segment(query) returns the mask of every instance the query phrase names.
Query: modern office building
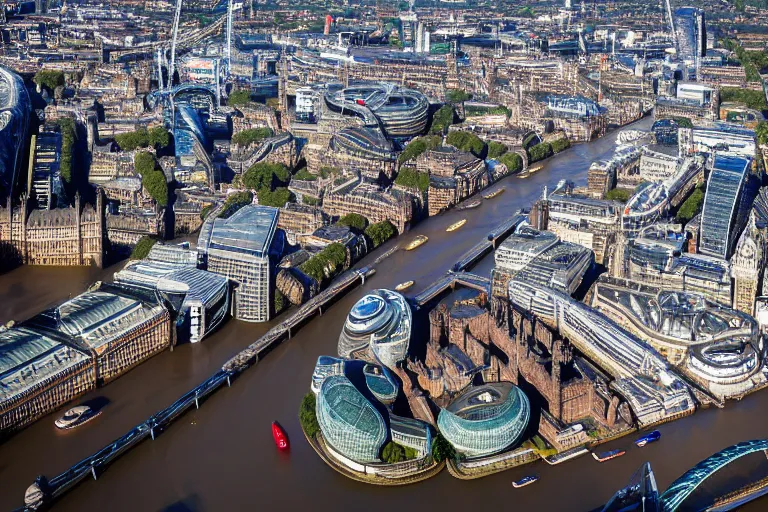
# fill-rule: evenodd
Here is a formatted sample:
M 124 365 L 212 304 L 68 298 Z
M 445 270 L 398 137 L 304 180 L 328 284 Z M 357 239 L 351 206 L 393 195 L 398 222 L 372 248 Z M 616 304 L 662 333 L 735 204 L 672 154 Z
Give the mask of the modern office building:
M 334 375 L 344 375 L 345 371 L 346 360 L 329 356 L 323 355 L 319 356 L 312 376 L 310 388 L 315 395 L 319 393 L 323 382 L 327 378 Z
M 377 408 L 343 375 L 333 375 L 324 379 L 317 396 L 316 415 L 322 434 L 333 455 L 343 460 L 347 459 L 360 464 L 380 462 L 380 453 L 389 436 L 387 423 Z
M 366 387 L 378 401 L 386 405 L 391 405 L 397 397 L 400 387 L 398 382 L 394 375 L 385 366 L 381 366 L 370 364 L 365 364 L 363 368 L 363 374 L 365 379 Z
M 0 206 L 6 205 L 18 177 L 22 171 L 21 167 L 26 147 L 26 139 L 31 108 L 30 98 L 20 76 L 5 68 L 0 65 Z
M 379 289 L 367 294 L 354 305 L 348 316 L 339 339 L 338 346 L 339 356 L 346 358 L 356 358 L 376 361 L 389 368 L 395 368 L 398 363 L 406 358 L 411 335 L 412 319 L 410 307 L 401 294 L 383 289 Z
M 196 251 L 163 244 L 155 244 L 146 259 L 130 261 L 121 271 L 114 274 L 114 282 L 130 287 L 156 291 L 170 307 L 175 320 L 177 343 L 187 342 L 197 343 L 223 323 L 229 310 L 229 281 L 226 277 L 196 268 L 197 258 Z
M 743 217 L 746 221 L 746 213 L 751 208 L 751 204 L 743 206 L 742 195 L 751 163 L 750 159 L 738 157 L 729 157 L 717 155 L 714 162 L 714 167 L 709 176 L 702 213 L 699 243 L 699 251 L 703 254 L 721 258 L 729 258 L 734 244 L 745 225 L 738 225 L 737 219 Z M 746 212 L 741 212 L 742 207 L 746 207 Z
M 679 130 L 678 137 L 678 143 L 681 156 L 688 155 L 696 152 L 711 153 L 717 153 L 721 155 L 740 157 L 750 159 L 754 157 L 756 150 L 755 131 L 740 126 L 728 123 L 712 123 L 711 126 L 695 127 L 691 129 Z
M 594 260 L 592 251 L 580 245 L 567 242 L 561 242 L 555 234 L 549 232 L 536 230 L 527 226 L 519 229 L 499 246 L 495 253 L 496 269 L 513 275 L 519 279 L 523 279 L 543 285 L 553 287 L 571 295 L 578 287 L 585 273 L 591 266 Z
M 64 193 L 62 178 L 60 172 L 60 163 L 62 144 L 62 136 L 59 130 L 48 126 L 33 138 L 35 149 L 33 155 L 31 189 L 28 194 L 35 200 L 39 209 L 50 209 L 67 204 L 67 199 Z
M 601 277 L 596 286 L 592 304 L 611 318 L 648 343 L 668 360 L 715 395 L 720 397 L 739 396 L 765 381 L 764 377 L 757 375 L 762 368 L 764 353 L 762 335 L 755 319 L 744 313 L 707 299 L 702 294 L 661 290 L 627 281 Z
M 529 311 L 558 330 L 562 336 L 566 337 L 576 349 L 612 376 L 611 388 L 623 397 L 629 405 L 641 426 L 657 423 L 680 414 L 686 414 L 694 409 L 695 405 L 687 386 L 667 366 L 666 361 L 642 341 L 617 325 L 602 313 L 557 290 L 513 278 L 509 283 L 509 300 L 514 305 Z
M 459 395 L 445 408 L 440 410 L 437 423 L 439 431 L 452 446 L 461 454 L 469 458 L 483 457 L 500 452 L 511 447 L 521 440 L 521 436 L 527 428 L 530 417 L 530 403 L 526 395 L 514 384 L 507 382 L 501 382 L 471 387 Z
M 357 85 L 353 85 L 339 91 L 326 93 L 324 97 L 327 106 L 334 111 L 361 117 L 365 126 L 374 126 L 380 123 L 386 134 L 392 137 L 410 137 L 422 133 L 426 127 L 429 117 L 429 102 L 425 96 L 417 91 L 385 83 L 364 83 Z
M 253 322 L 263 322 L 269 320 L 274 310 L 272 297 L 274 288 L 273 283 L 275 267 L 284 250 L 285 240 L 283 232 L 277 229 L 279 209 L 265 206 L 246 205 L 228 218 L 216 218 L 208 230 L 205 225 L 201 230 L 198 246 L 199 257 L 209 271 L 226 277 L 235 283 L 232 301 L 232 314 L 237 319 Z

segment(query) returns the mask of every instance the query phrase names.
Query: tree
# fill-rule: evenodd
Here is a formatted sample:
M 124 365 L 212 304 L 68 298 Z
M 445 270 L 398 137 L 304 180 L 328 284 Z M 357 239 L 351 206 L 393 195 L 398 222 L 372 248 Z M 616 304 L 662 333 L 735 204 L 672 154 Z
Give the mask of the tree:
M 243 130 L 237 133 L 232 136 L 232 143 L 243 146 L 247 146 L 253 143 L 259 142 L 266 138 L 270 137 L 274 134 L 273 130 L 267 127 L 260 128 L 256 128 Z
M 147 129 L 142 127 L 135 131 L 119 134 L 115 136 L 115 140 L 123 151 L 132 151 L 141 148 L 145 148 L 149 146 L 149 133 Z
M 167 147 L 170 143 L 170 136 L 169 132 L 165 127 L 161 126 L 156 126 L 148 130 L 148 143 L 153 147 L 158 148 Z
M 316 398 L 313 392 L 309 391 L 303 398 L 300 405 L 299 416 L 301 426 L 305 433 L 310 439 L 314 439 L 321 430 L 316 415 Z
M 60 118 L 57 122 L 61 132 L 62 140 L 60 167 L 59 167 L 61 176 L 65 183 L 69 184 L 72 180 L 73 147 L 77 138 L 76 125 L 74 119 L 70 118 Z
M 462 151 L 470 152 L 479 158 L 483 158 L 485 151 L 485 143 L 476 135 L 472 133 L 464 131 L 454 131 L 449 133 L 446 139 L 446 143 L 451 145 Z
M 516 173 L 521 171 L 523 167 L 523 159 L 519 154 L 515 153 L 506 153 L 499 158 L 499 162 L 503 164 L 507 167 L 509 173 Z
M 685 224 L 691 220 L 700 210 L 704 200 L 705 196 L 701 186 L 697 186 L 691 195 L 683 202 L 678 211 L 676 217 L 676 221 L 682 224 Z
M 390 440 L 383 448 L 381 457 L 383 461 L 387 463 L 392 464 L 404 461 L 406 457 L 404 448 Z
M 343 226 L 347 226 L 361 233 L 365 229 L 368 224 L 368 220 L 363 216 L 359 214 L 355 213 L 349 213 L 338 220 L 336 224 Z
M 152 153 L 142 151 L 137 153 L 134 157 L 134 166 L 135 170 L 141 177 L 143 186 L 154 200 L 162 206 L 168 205 L 168 190 L 167 181 L 164 173 L 159 169 L 159 165 L 155 157 Z
M 148 236 L 144 236 L 137 242 L 133 249 L 131 254 L 130 259 L 134 260 L 138 260 L 145 259 L 148 255 L 151 249 L 155 244 L 157 240 Z
M 401 164 L 407 161 L 415 159 L 424 152 L 439 147 L 442 141 L 441 136 L 426 136 L 422 137 L 418 137 L 410 141 L 405 147 L 402 153 L 399 155 L 398 160 Z
M 39 70 L 32 79 L 39 86 L 43 86 L 53 92 L 57 87 L 65 85 L 65 77 L 63 72 L 54 70 Z
M 267 188 L 259 189 L 257 193 L 260 205 L 276 207 L 284 207 L 286 203 L 291 203 L 295 202 L 295 196 L 291 191 L 284 187 L 279 187 L 272 191 Z
M 433 440 L 432 449 L 432 456 L 435 462 L 441 462 L 445 460 L 455 458 L 456 454 L 454 447 L 439 433 L 437 433 Z
M 238 90 L 233 92 L 229 95 L 228 102 L 228 106 L 238 106 L 245 105 L 252 102 L 251 98 L 251 94 L 250 90 Z
M 625 189 L 619 188 L 615 188 L 605 193 L 604 198 L 608 200 L 612 200 L 621 202 L 626 203 L 632 195 L 632 191 Z
M 271 189 L 278 184 L 287 185 L 291 177 L 290 170 L 284 165 L 279 163 L 259 162 L 247 170 L 242 176 L 242 182 L 244 187 L 250 189 L 259 191 L 264 188 Z
M 444 105 L 439 110 L 434 113 L 430 130 L 430 134 L 439 134 L 441 135 L 445 133 L 450 125 L 453 124 L 454 112 L 452 105 Z
M 344 246 L 339 243 L 334 242 L 325 247 L 324 249 L 300 265 L 299 269 L 306 275 L 315 279 L 319 284 L 323 284 L 327 279 L 331 279 L 337 275 L 346 265 L 347 254 Z
M 153 199 L 161 206 L 167 206 L 168 202 L 168 187 L 165 175 L 161 170 L 154 170 L 142 176 L 142 185 L 148 192 Z
M 497 159 L 506 153 L 507 153 L 508 149 L 506 145 L 502 143 L 494 141 L 490 141 L 488 145 L 488 158 Z
M 220 218 L 226 218 L 230 217 L 241 208 L 253 202 L 253 194 L 249 191 L 241 191 L 229 195 L 224 202 L 221 213 L 219 215 Z
M 759 144 L 764 145 L 768 145 L 768 122 L 762 121 L 757 124 L 756 130 L 756 137 Z
M 530 163 L 540 161 L 549 157 L 553 155 L 552 146 L 546 142 L 542 142 L 532 147 L 528 150 L 529 160 Z
M 447 91 L 446 98 L 448 102 L 455 105 L 456 104 L 462 103 L 470 99 L 471 95 L 462 89 L 452 89 Z
M 738 88 L 724 87 L 720 89 L 720 97 L 721 103 L 728 102 L 737 102 L 745 104 L 749 108 L 760 110 L 768 110 L 768 103 L 766 100 L 764 92 L 762 91 Z
M 317 176 L 309 172 L 306 167 L 303 167 L 293 175 L 293 180 L 306 181 L 313 181 L 317 180 Z
M 408 188 L 414 188 L 423 193 L 429 188 L 429 174 L 425 172 L 421 172 L 404 166 L 399 172 L 394 182 L 398 185 Z
M 570 147 L 570 141 L 566 137 L 562 137 L 562 138 L 554 140 L 551 144 L 552 151 L 556 154 L 561 152 Z
M 373 248 L 377 248 L 385 242 L 397 235 L 397 230 L 393 224 L 389 220 L 385 220 L 378 223 L 372 224 L 366 228 L 364 232 L 372 244 Z

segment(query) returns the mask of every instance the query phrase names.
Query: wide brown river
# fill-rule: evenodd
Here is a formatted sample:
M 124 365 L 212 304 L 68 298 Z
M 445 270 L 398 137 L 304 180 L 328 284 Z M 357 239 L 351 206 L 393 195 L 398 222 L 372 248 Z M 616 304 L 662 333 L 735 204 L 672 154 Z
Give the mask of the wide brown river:
M 507 191 L 472 211 L 452 211 L 419 224 L 399 242 L 424 233 L 430 242 L 412 252 L 399 251 L 377 265 L 377 274 L 342 299 L 323 315 L 311 321 L 292 339 L 279 346 L 227 388 L 222 388 L 200 406 L 182 417 L 155 441 L 146 441 L 108 467 L 98 481 L 86 480 L 56 504 L 55 511 L 126 511 L 353 510 L 561 510 L 588 511 L 604 504 L 644 461 L 651 461 L 661 490 L 702 458 L 736 442 L 768 436 L 768 390 L 720 409 L 703 410 L 690 417 L 661 427 L 662 440 L 641 450 L 632 446 L 632 436 L 608 444 L 604 449 L 625 448 L 628 455 L 601 465 L 588 456 L 553 467 L 540 462 L 475 481 L 457 481 L 446 472 L 426 482 L 406 487 L 382 488 L 350 481 L 325 465 L 302 438 L 297 416 L 299 402 L 308 389 L 311 374 L 318 355 L 335 355 L 338 335 L 348 310 L 366 291 L 414 279 L 416 283 L 408 295 L 417 293 L 444 273 L 462 253 L 483 238 L 490 228 L 522 207 L 528 207 L 547 184 L 550 188 L 563 177 L 584 185 L 590 162 L 611 156 L 617 132 L 593 143 L 580 145 L 546 162 L 543 170 L 526 179 L 508 178 L 502 182 Z M 266 331 L 271 324 L 250 324 L 231 320 L 221 329 L 197 345 L 183 345 L 154 357 L 109 385 L 84 397 L 108 402 L 102 416 L 72 432 L 56 432 L 51 414 L 0 445 L 0 511 L 22 505 L 24 491 L 39 473 L 51 477 L 110 442 L 208 377 L 226 360 Z M 0 322 L 22 320 L 81 291 L 96 279 L 110 279 L 115 269 L 25 267 L 0 276 Z M 714 495 L 738 481 L 765 475 L 766 460 L 761 454 L 731 465 L 703 484 L 697 494 Z M 291 453 L 278 453 L 269 430 L 272 420 L 279 420 L 291 437 Z M 515 491 L 511 481 L 534 472 L 542 478 L 537 484 Z M 455 233 L 445 233 L 445 227 L 464 217 L 468 223 Z M 751 503 L 747 510 L 768 509 L 768 499 Z M 487 273 L 492 264 L 489 256 L 474 271 Z M 645 119 L 638 126 L 648 128 L 650 120 Z

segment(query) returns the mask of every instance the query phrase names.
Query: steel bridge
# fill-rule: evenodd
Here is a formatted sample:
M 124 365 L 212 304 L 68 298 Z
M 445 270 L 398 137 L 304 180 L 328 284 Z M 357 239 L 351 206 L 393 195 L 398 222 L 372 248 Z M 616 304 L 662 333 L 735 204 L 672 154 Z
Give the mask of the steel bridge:
M 713 474 L 727 465 L 742 457 L 756 452 L 768 450 L 768 440 L 752 440 L 733 445 L 713 455 L 697 464 L 672 483 L 668 489 L 660 496 L 659 503 L 661 512 L 674 512 L 693 492 L 701 483 Z

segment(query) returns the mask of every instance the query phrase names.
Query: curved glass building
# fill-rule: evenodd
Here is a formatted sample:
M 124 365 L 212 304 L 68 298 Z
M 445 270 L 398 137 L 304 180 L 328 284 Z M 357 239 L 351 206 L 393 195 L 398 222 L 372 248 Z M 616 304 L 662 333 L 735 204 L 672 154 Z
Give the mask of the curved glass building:
M 386 405 L 391 405 L 396 400 L 399 390 L 399 384 L 393 374 L 387 368 L 371 364 L 365 364 L 363 370 L 366 386 L 373 396 L 382 403 Z
M 499 382 L 469 388 L 460 395 L 446 408 L 440 411 L 437 422 L 439 431 L 454 447 L 459 452 L 469 457 L 479 457 L 491 455 L 510 447 L 519 441 L 528 424 L 530 417 L 530 404 L 526 395 L 514 384 L 507 382 Z
M 409 344 L 412 321 L 410 308 L 401 294 L 385 289 L 378 289 L 365 296 L 354 305 L 348 316 L 339 339 L 338 348 L 339 355 L 344 358 L 373 359 L 365 354 L 369 347 L 374 357 L 385 366 L 392 368 L 406 357 Z
M 344 375 L 332 375 L 324 379 L 317 397 L 317 419 L 325 440 L 335 452 L 358 463 L 380 462 L 379 455 L 388 437 L 388 426 L 380 413 Z
M 380 125 L 389 137 L 411 137 L 424 132 L 429 118 L 429 101 L 423 94 L 417 91 L 385 83 L 365 83 L 357 85 L 353 85 L 342 90 L 325 94 L 325 103 L 331 110 L 360 117 L 366 126 Z
M 715 157 L 714 167 L 709 177 L 702 213 L 699 249 L 702 254 L 723 258 L 728 258 L 735 240 L 743 226 L 736 226 L 736 220 L 738 212 L 739 198 L 742 192 L 751 163 L 750 159 L 739 157 L 728 157 L 719 155 Z
M 28 93 L 20 76 L 1 66 L 0 67 L 0 205 L 6 204 L 15 184 L 23 158 L 31 104 Z

